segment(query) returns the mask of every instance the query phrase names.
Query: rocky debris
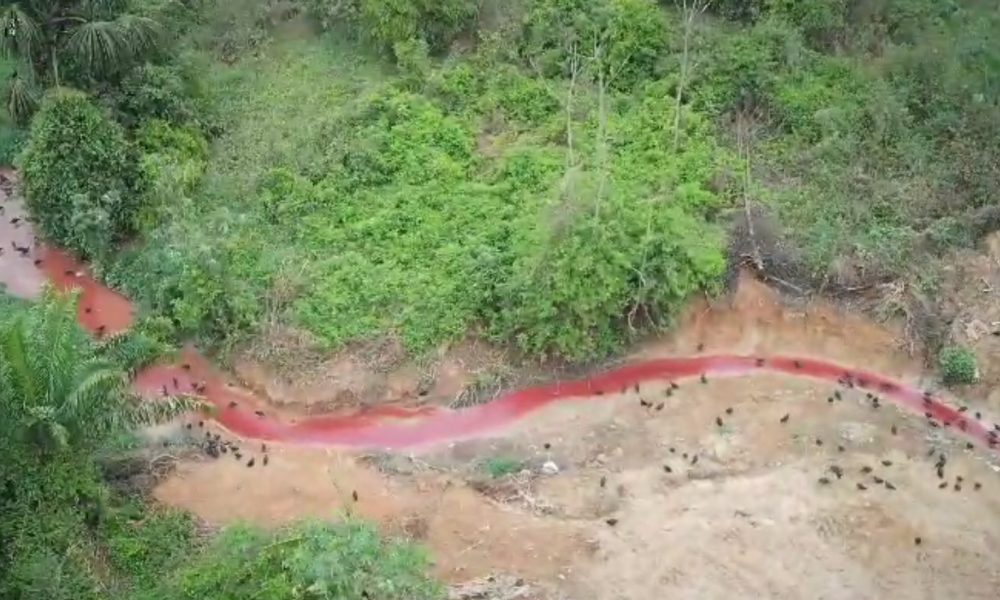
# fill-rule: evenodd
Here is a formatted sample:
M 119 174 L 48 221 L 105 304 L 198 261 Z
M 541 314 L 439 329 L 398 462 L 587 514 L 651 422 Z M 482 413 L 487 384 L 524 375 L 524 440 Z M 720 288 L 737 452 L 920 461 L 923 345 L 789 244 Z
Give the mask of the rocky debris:
M 527 583 L 522 579 L 509 575 L 494 575 L 451 586 L 448 591 L 448 600 L 536 600 L 544 597 L 537 588 Z

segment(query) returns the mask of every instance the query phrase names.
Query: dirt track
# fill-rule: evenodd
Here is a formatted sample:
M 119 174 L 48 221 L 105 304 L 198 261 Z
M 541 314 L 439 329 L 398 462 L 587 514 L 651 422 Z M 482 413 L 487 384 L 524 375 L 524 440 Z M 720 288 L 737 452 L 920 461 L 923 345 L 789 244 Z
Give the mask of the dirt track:
M 538 584 L 549 598 L 599 599 L 726 598 L 736 595 L 754 598 L 995 598 L 1000 581 L 1000 479 L 988 455 L 891 407 L 873 408 L 862 394 L 845 395 L 844 401 L 828 403 L 831 388 L 785 377 L 765 376 L 684 385 L 659 412 L 641 407 L 636 394 L 547 408 L 498 438 L 457 443 L 416 456 L 379 456 L 363 459 L 329 450 L 272 447 L 269 467 L 249 469 L 235 459 L 185 463 L 155 492 L 162 501 L 187 508 L 214 523 L 243 519 L 275 525 L 306 515 L 330 518 L 347 510 L 375 520 L 390 532 L 413 537 L 430 547 L 438 574 L 452 583 L 504 571 Z M 798 352 L 855 364 L 918 384 L 920 368 L 897 350 L 893 332 L 820 306 L 803 312 L 783 308 L 766 289 L 747 281 L 731 305 L 723 309 L 695 306 L 673 340 L 646 346 L 641 358 L 693 352 L 701 342 L 705 352 Z M 524 459 L 527 472 L 495 480 L 483 474 L 481 462 L 493 456 Z M 943 480 L 934 471 L 939 452 L 948 456 Z M 538 474 L 549 459 L 561 468 L 557 475 Z M 661 390 L 644 389 L 642 396 L 663 395 Z M 830 466 L 844 471 L 839 481 Z

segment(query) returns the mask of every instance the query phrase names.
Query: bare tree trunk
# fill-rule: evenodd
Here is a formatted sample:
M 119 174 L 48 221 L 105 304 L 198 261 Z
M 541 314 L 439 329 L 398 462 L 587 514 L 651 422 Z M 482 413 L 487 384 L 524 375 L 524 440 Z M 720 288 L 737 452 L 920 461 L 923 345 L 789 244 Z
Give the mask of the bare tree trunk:
M 681 7 L 683 18 L 683 45 L 679 79 L 676 90 L 675 99 L 674 131 L 673 148 L 674 152 L 678 151 L 681 126 L 681 119 L 682 97 L 690 73 L 690 43 L 696 17 L 705 12 L 712 0 L 681 0 Z
M 598 125 L 596 151 L 596 160 L 598 172 L 598 187 L 595 200 L 595 219 L 599 218 L 602 203 L 607 179 L 607 136 L 606 132 L 607 122 L 606 93 L 606 82 L 601 57 L 603 49 L 595 40 L 594 61 L 598 69 Z
M 571 49 L 571 62 L 570 64 L 571 76 L 567 94 L 566 105 L 566 129 L 567 143 L 568 153 L 567 151 L 568 168 L 572 168 L 575 163 L 573 140 L 573 101 L 577 76 L 579 68 L 579 60 L 577 52 L 576 43 L 574 42 Z
M 741 111 L 737 115 L 737 136 L 738 148 L 744 163 L 744 167 L 742 192 L 744 209 L 748 235 L 752 246 L 752 252 L 751 261 L 758 274 L 764 274 L 764 263 L 756 236 L 752 212 L 750 208 L 751 166 L 752 141 L 753 135 L 747 116 Z

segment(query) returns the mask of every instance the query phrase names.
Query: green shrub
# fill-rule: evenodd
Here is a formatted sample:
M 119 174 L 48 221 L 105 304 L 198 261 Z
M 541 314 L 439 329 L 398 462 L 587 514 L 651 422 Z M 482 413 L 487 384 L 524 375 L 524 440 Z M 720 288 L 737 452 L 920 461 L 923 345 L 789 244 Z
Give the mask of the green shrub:
M 108 96 L 110 102 L 120 122 L 130 128 L 135 127 L 141 122 L 148 119 L 160 119 L 176 125 L 189 125 L 197 122 L 199 117 L 196 87 L 187 74 L 177 65 L 157 65 L 146 63 L 133 69 Z
M 526 16 L 522 52 L 531 64 L 536 64 L 546 76 L 569 76 L 575 55 L 581 67 L 592 62 L 597 69 L 603 70 L 607 82 L 619 89 L 629 89 L 641 81 L 652 77 L 669 41 L 665 16 L 653 0 L 608 0 L 597 2 L 590 0 L 535 0 Z
M 28 207 L 43 234 L 59 244 L 85 256 L 94 257 L 106 254 L 114 244 L 132 231 L 140 196 L 136 189 L 136 163 L 119 125 L 105 116 L 85 94 L 58 88 L 48 96 L 32 122 L 28 143 L 19 160 Z
M 978 368 L 975 353 L 966 347 L 958 346 L 950 346 L 941 350 L 938 357 L 938 364 L 942 379 L 948 384 L 972 384 L 978 380 Z
M 396 44 L 418 39 L 425 41 L 431 50 L 437 52 L 444 51 L 460 31 L 474 22 L 480 3 L 476 0 L 350 0 L 335 4 L 320 0 L 311 0 L 312 12 L 325 25 L 329 26 L 345 18 L 349 21 L 356 35 L 373 43 L 382 50 L 391 51 Z
M 524 462 L 518 459 L 511 457 L 493 457 L 486 460 L 482 463 L 482 467 L 485 472 L 495 479 L 501 478 L 518 472 L 523 468 Z
M 351 521 L 344 523 L 304 523 L 284 531 L 269 533 L 242 527 L 233 527 L 226 530 L 185 568 L 167 577 L 160 588 L 139 598 L 189 600 L 209 598 L 228 600 L 259 598 L 271 600 L 293 600 L 304 598 L 315 600 L 428 600 L 444 598 L 441 587 L 427 576 L 429 561 L 419 549 L 406 543 L 382 539 L 373 525 Z

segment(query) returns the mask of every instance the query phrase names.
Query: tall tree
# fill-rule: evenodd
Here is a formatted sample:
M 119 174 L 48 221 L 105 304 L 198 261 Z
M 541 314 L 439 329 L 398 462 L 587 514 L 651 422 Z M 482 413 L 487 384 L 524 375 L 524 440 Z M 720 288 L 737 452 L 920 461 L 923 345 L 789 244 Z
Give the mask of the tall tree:
M 160 27 L 155 20 L 129 13 L 126 0 L 0 0 L 0 50 L 7 56 L 16 57 L 22 65 L 9 84 L 7 102 L 8 109 L 15 118 L 23 120 L 29 117 L 36 103 L 33 90 L 37 81 L 47 85 L 60 85 L 63 79 L 62 69 L 67 65 L 73 68 L 74 75 L 101 79 L 116 75 L 155 46 L 160 33 Z

